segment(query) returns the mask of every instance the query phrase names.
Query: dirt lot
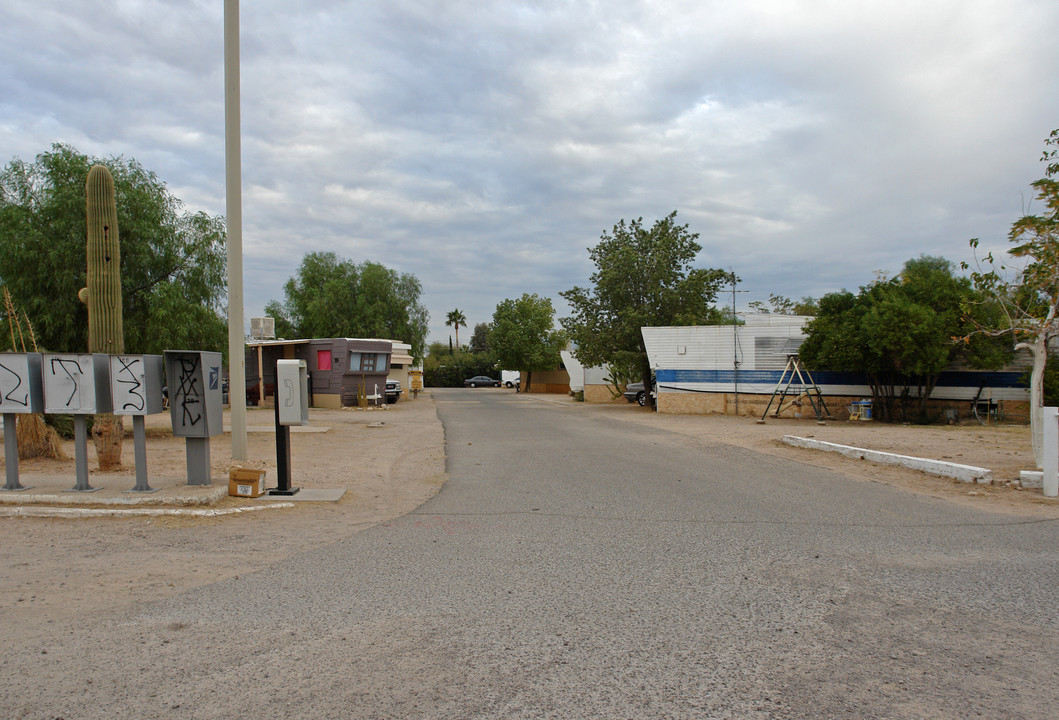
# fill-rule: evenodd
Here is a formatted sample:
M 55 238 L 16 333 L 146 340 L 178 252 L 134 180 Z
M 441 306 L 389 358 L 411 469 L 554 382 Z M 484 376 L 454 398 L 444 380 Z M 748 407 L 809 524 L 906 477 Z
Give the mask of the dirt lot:
M 64 630 L 86 614 L 131 606 L 234 575 L 251 572 L 297 552 L 342 539 L 362 529 L 413 510 L 437 492 L 444 480 L 444 434 L 430 394 L 383 410 L 312 410 L 311 425 L 328 431 L 291 434 L 293 483 L 304 488 L 346 488 L 345 496 L 335 503 L 296 503 L 291 507 L 220 517 L 44 518 L 0 517 L 0 533 L 6 569 L 0 591 L 0 644 Z M 562 396 L 529 396 L 539 401 L 569 404 L 572 412 L 598 413 L 624 422 L 641 423 L 710 442 L 723 442 L 846 473 L 855 481 L 885 482 L 912 491 L 1010 513 L 1059 518 L 1059 502 L 1043 498 L 1039 492 L 1002 486 L 1033 465 L 1028 427 L 957 426 L 919 427 L 837 422 L 822 426 L 807 420 L 772 421 L 760 426 L 751 418 L 658 415 L 623 403 L 601 406 L 577 404 Z M 782 445 L 779 439 L 787 433 L 864 447 L 993 468 L 995 486 L 972 486 L 905 470 Z M 184 470 L 184 442 L 167 433 L 164 416 L 152 416 L 148 425 L 148 459 L 152 485 L 181 484 Z M 46 486 L 46 478 L 62 477 L 63 487 L 73 487 L 74 461 L 23 461 L 21 465 L 22 484 Z M 275 436 L 267 431 L 249 433 L 251 464 L 269 469 L 270 484 L 275 484 Z M 126 471 L 120 476 L 93 474 L 91 483 L 127 489 L 133 487 L 133 442 L 125 442 Z M 226 476 L 231 443 L 227 435 L 212 438 L 213 476 L 217 484 Z M 248 426 L 263 429 L 273 424 L 272 411 L 250 409 Z M 215 506 L 223 509 L 263 505 L 264 501 L 225 497 Z M 72 443 L 65 448 L 72 459 Z
M 312 410 L 310 421 L 314 429 L 329 428 L 326 432 L 291 433 L 292 485 L 303 488 L 346 488 L 339 502 L 300 502 L 288 507 L 220 517 L 46 518 L 0 517 L 0 535 L 6 568 L 0 594 L 0 642 L 51 631 L 65 622 L 108 608 L 130 606 L 241 573 L 250 572 L 312 547 L 336 541 L 369 526 L 413 510 L 438 492 L 444 479 L 444 435 L 431 398 L 422 398 L 379 410 Z M 151 485 L 163 496 L 180 484 L 186 497 L 225 486 L 231 454 L 229 434 L 212 438 L 213 487 L 187 488 L 185 443 L 163 428 L 168 414 L 148 417 L 148 465 Z M 64 489 L 74 486 L 74 461 L 22 460 L 21 483 L 33 488 L 17 495 L 47 492 L 59 475 Z M 92 473 L 91 484 L 107 490 L 76 498 L 87 503 L 120 495 L 135 484 L 132 437 L 126 437 L 122 456 L 127 469 L 120 475 Z M 267 468 L 269 486 L 275 486 L 275 435 L 271 432 L 248 433 L 249 465 Z M 274 426 L 273 410 L 249 409 L 247 425 L 250 429 Z M 224 509 L 275 504 L 262 500 L 225 497 L 212 507 Z M 95 450 L 89 449 L 90 467 L 95 468 Z M 73 458 L 72 441 L 64 449 Z
M 854 478 L 893 485 L 910 491 L 1007 512 L 1059 516 L 1059 500 L 1042 497 L 1040 490 L 1018 489 L 1019 471 L 1035 469 L 1029 427 L 1025 425 L 982 425 L 976 424 L 919 426 L 868 422 L 829 421 L 822 426 L 814 420 L 772 419 L 759 425 L 756 418 L 721 416 L 694 416 L 660 415 L 638 407 L 627 413 L 617 405 L 604 407 L 628 422 L 640 422 L 711 442 L 721 442 L 791 459 L 806 464 L 838 470 Z M 790 447 L 780 440 L 785 435 L 793 435 L 862 448 L 981 467 L 993 470 L 992 485 L 974 485 L 891 466 L 847 458 L 836 454 Z

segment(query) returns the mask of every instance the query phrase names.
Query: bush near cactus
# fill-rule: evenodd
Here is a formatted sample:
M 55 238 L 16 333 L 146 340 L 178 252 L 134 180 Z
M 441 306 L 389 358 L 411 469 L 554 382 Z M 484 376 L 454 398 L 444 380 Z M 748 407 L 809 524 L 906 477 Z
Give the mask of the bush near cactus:
M 14 158 L 0 172 L 0 273 L 16 304 L 33 319 L 39 345 L 49 350 L 76 352 L 88 350 L 88 309 L 78 298 L 78 292 L 86 286 L 86 181 L 92 164 L 106 165 L 113 177 L 119 230 L 125 352 L 160 353 L 166 348 L 227 349 L 227 329 L 223 313 L 227 280 L 224 217 L 188 212 L 160 178 L 129 157 L 92 158 L 67 145 L 57 144 L 30 162 Z

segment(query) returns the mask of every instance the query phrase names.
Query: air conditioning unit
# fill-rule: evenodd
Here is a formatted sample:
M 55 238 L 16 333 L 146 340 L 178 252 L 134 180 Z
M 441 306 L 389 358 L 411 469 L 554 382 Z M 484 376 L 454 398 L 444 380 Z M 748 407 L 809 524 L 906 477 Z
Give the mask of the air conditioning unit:
M 251 319 L 251 338 L 256 339 L 275 339 L 275 319 L 271 317 L 257 317 Z

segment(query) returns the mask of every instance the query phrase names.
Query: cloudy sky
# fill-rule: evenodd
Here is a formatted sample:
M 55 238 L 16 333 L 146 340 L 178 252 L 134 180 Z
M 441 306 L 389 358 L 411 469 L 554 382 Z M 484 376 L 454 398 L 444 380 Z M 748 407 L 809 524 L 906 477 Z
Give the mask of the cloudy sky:
M 587 282 L 592 269 L 586 250 L 619 220 L 642 216 L 648 224 L 676 209 L 703 246 L 698 265 L 733 270 L 741 277 L 739 307 L 776 293 L 796 298 L 859 286 L 923 253 L 968 260 L 968 238 L 1002 249 L 1007 230 L 1033 197 L 1029 183 L 1043 175 L 1043 141 L 1059 122 L 1059 4 L 1052 0 L 781 0 L 730 2 L 707 0 L 588 1 L 386 0 L 381 2 L 244 0 L 241 7 L 245 306 L 246 317 L 259 315 L 309 251 L 330 250 L 357 262 L 372 260 L 419 277 L 431 318 L 431 339 L 446 339 L 445 314 L 458 306 L 472 325 L 489 320 L 498 301 L 532 291 L 553 300 L 561 316 L 567 309 L 557 292 Z M 129 155 L 158 174 L 189 209 L 224 214 L 223 0 L 8 0 L 0 5 L 0 161 L 29 160 L 59 141 L 94 156 Z

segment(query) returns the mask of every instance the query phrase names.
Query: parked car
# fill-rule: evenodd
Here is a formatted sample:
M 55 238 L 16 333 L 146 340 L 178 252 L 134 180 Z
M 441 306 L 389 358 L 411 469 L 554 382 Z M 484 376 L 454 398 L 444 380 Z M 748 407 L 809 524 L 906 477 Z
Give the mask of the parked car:
M 385 390 L 386 402 L 389 404 L 393 404 L 399 401 L 402 391 L 400 382 L 395 380 L 387 380 Z
M 467 387 L 473 388 L 481 386 L 484 387 L 500 387 L 501 384 L 499 380 L 496 380 L 486 376 L 475 376 L 464 381 L 464 385 Z
M 504 386 L 508 388 L 516 387 L 520 385 L 520 376 L 515 376 L 514 378 L 508 379 L 504 381 Z
M 628 384 L 623 395 L 629 403 L 635 402 L 642 407 L 645 405 L 646 399 L 645 387 L 643 382 L 635 382 Z M 652 397 L 654 397 L 655 390 L 652 388 Z

